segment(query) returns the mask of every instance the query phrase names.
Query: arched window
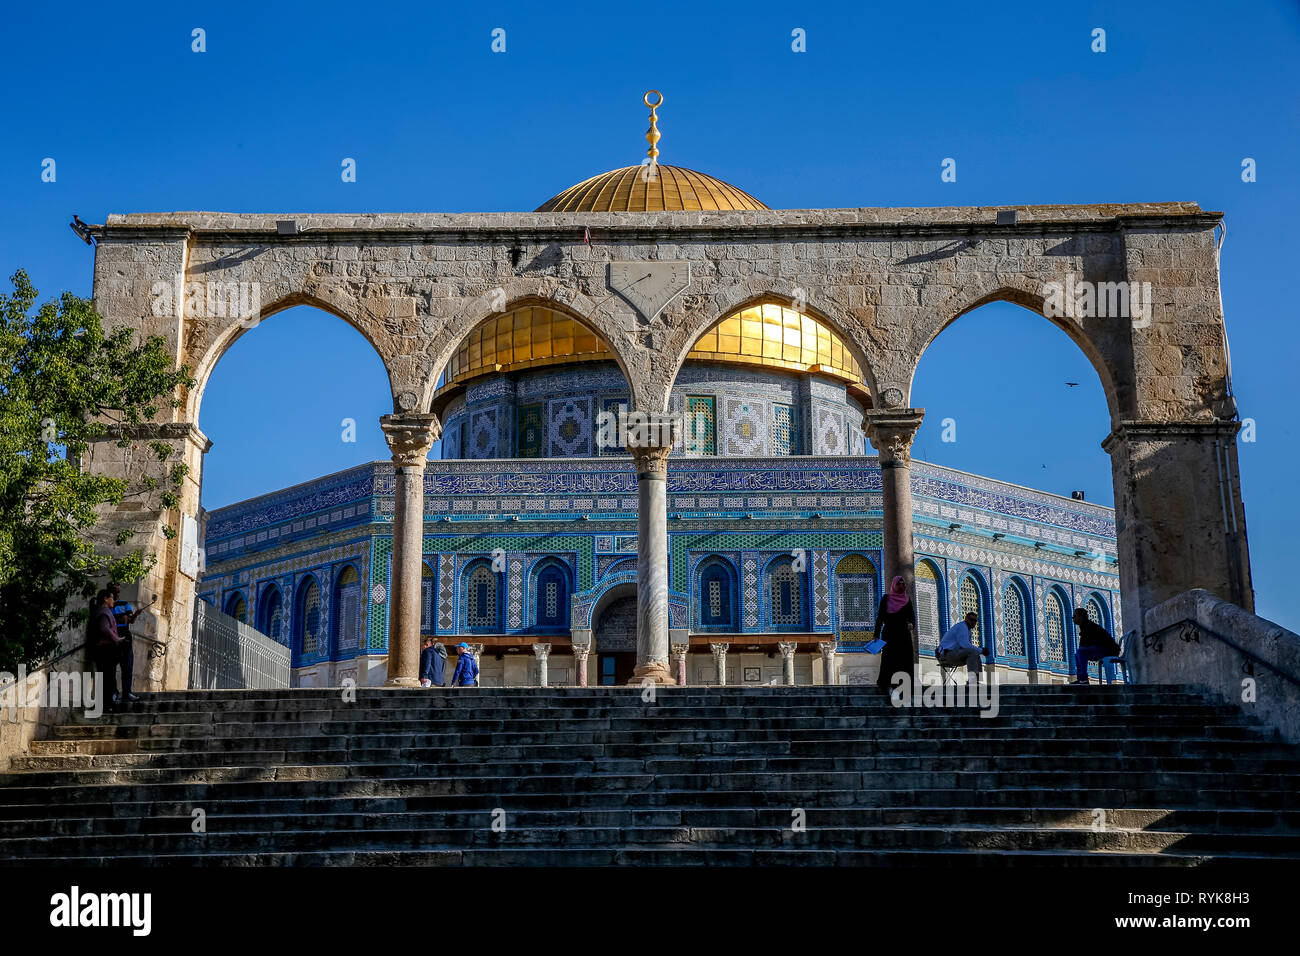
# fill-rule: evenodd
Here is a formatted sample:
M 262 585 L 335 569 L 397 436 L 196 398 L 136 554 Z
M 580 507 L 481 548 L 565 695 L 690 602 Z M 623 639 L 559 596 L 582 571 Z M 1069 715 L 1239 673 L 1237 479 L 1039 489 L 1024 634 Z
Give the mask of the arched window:
M 960 615 L 963 619 L 969 613 L 975 613 L 979 619 L 977 627 L 972 636 L 972 643 L 982 647 L 984 644 L 982 635 L 989 625 L 984 612 L 982 597 L 982 591 L 973 574 L 967 573 L 962 579 L 959 589 Z
M 1019 586 L 1014 582 L 1008 582 L 1002 595 L 1002 623 L 1003 627 L 1002 652 L 1005 656 L 1018 657 L 1026 657 L 1029 637 L 1026 629 L 1027 616 L 1024 595 Z
M 354 566 L 348 565 L 339 573 L 336 584 L 336 594 L 334 606 L 335 628 L 335 644 L 340 653 L 359 651 L 362 641 L 363 625 L 362 621 L 364 605 L 360 577 Z
M 835 571 L 838 593 L 839 630 L 843 640 L 871 640 L 864 633 L 874 628 L 878 604 L 876 581 L 876 569 L 870 560 L 861 555 L 853 554 L 844 557 L 836 564 Z
M 300 654 L 305 657 L 328 651 L 328 647 L 322 640 L 322 615 L 320 587 L 314 577 L 309 576 L 300 587 L 297 618 L 298 639 Z
M 770 622 L 773 630 L 806 630 L 802 575 L 793 567 L 793 558 L 782 558 L 773 563 L 769 575 Z
M 241 623 L 247 623 L 247 605 L 244 597 L 241 592 L 235 592 L 227 598 L 225 613 L 232 617 Z
M 1066 639 L 1064 606 L 1058 593 L 1054 589 L 1047 592 L 1044 607 L 1044 636 L 1043 659 L 1047 663 L 1065 664 L 1065 643 Z
M 283 632 L 283 602 L 279 587 L 272 583 L 263 592 L 258 617 L 258 630 L 267 636 L 282 644 L 286 643 Z
M 705 559 L 698 572 L 699 590 L 699 608 L 698 619 L 700 627 L 727 630 L 735 630 L 735 576 L 733 568 L 721 557 Z
M 941 599 L 940 588 L 940 574 L 937 566 L 927 560 L 921 560 L 915 564 L 915 595 L 917 619 L 917 638 L 919 647 L 928 648 L 937 647 L 943 631 L 943 622 L 940 616 Z
M 489 632 L 499 630 L 498 576 L 485 561 L 472 566 L 466 577 L 464 622 L 466 629 Z
M 535 596 L 535 618 L 536 626 L 541 629 L 563 629 L 569 627 L 569 610 L 571 591 L 567 569 L 560 562 L 551 560 L 536 575 Z
M 1109 626 L 1105 609 L 1101 602 L 1100 598 L 1094 594 L 1089 597 L 1084 606 L 1086 614 L 1091 621 L 1109 632 Z

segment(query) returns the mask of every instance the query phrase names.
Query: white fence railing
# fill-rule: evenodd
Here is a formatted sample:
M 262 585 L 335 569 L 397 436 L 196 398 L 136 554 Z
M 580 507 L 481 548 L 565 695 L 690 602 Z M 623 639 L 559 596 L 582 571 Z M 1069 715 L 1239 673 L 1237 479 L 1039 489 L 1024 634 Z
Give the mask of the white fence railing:
M 193 636 L 190 659 L 190 689 L 264 689 L 289 687 L 291 662 L 289 650 L 249 625 L 213 608 L 201 599 L 195 603 Z

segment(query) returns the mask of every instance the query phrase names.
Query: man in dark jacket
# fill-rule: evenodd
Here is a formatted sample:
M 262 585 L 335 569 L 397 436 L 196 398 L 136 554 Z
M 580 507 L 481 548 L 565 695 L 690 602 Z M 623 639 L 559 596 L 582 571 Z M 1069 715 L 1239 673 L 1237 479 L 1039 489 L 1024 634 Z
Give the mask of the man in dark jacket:
M 1073 614 L 1073 618 L 1078 636 L 1078 646 L 1075 653 L 1076 680 L 1070 682 L 1077 685 L 1089 685 L 1088 666 L 1090 661 L 1100 660 L 1104 657 L 1119 655 L 1119 646 L 1108 632 L 1090 619 L 1084 609 L 1076 608 Z
M 421 687 L 437 686 L 443 686 L 444 680 L 446 653 L 445 647 L 431 636 L 425 636 L 422 642 L 423 646 L 421 654 L 420 665 Z
M 466 643 L 461 643 L 457 646 L 458 654 L 458 660 L 452 681 L 452 686 L 476 686 L 478 675 L 478 666 Z

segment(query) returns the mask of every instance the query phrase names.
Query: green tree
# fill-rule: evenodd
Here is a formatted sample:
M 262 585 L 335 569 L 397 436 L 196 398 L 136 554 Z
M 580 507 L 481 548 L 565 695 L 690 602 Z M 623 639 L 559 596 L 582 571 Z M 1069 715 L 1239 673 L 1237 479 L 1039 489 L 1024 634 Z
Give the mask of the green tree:
M 137 342 L 130 327 L 106 331 L 89 301 L 68 293 L 36 307 L 37 291 L 21 269 L 12 277 L 13 295 L 0 294 L 0 670 L 13 671 L 19 663 L 33 665 L 59 650 L 59 633 L 66 627 L 81 627 L 88 615 L 89 599 L 108 577 L 124 583 L 140 579 L 156 559 L 140 550 L 110 556 L 90 538 L 102 505 L 121 503 L 129 494 L 155 499 L 144 503 L 164 510 L 178 507 L 175 491 L 186 475 L 185 464 L 165 465 L 175 450 L 165 441 L 147 442 L 164 472 L 164 480 L 146 478 L 140 488 L 129 488 L 127 480 L 84 473 L 79 464 L 90 443 L 108 434 L 111 425 L 135 426 L 154 418 L 161 400 L 176 407 L 175 388 L 194 384 L 186 367 L 175 369 L 160 336 Z M 117 552 L 126 546 L 133 532 L 125 531 L 116 536 Z M 166 521 L 162 532 L 170 538 L 176 533 Z M 116 444 L 127 448 L 133 441 L 123 437 Z

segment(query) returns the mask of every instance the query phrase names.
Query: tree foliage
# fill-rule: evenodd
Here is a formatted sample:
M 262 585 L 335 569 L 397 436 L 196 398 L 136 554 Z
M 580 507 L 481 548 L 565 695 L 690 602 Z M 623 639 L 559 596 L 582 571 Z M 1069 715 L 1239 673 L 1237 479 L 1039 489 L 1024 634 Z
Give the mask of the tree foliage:
M 177 386 L 193 384 L 187 368 L 176 369 L 160 336 L 139 343 L 130 327 L 106 332 L 90 301 L 68 293 L 36 307 L 37 291 L 21 269 L 12 278 L 13 294 L 0 293 L 0 670 L 13 670 L 20 662 L 30 666 L 56 652 L 63 627 L 80 627 L 88 612 L 88 598 L 110 578 L 124 583 L 140 579 L 155 559 L 139 549 L 113 555 L 90 539 L 102 505 L 121 503 L 128 495 L 140 495 L 144 507 L 171 509 L 179 504 L 175 491 L 186 475 L 184 464 L 163 465 L 164 479 L 146 479 L 142 487 L 132 489 L 127 480 L 83 472 L 80 463 L 92 441 L 102 440 L 113 425 L 137 426 L 152 419 L 163 405 L 174 407 Z M 167 441 L 147 441 L 148 453 L 164 464 L 175 452 Z M 122 532 L 114 543 L 116 553 L 127 545 L 132 532 Z M 128 437 L 116 441 L 123 448 L 140 444 Z M 164 522 L 164 535 L 175 536 L 172 527 Z

